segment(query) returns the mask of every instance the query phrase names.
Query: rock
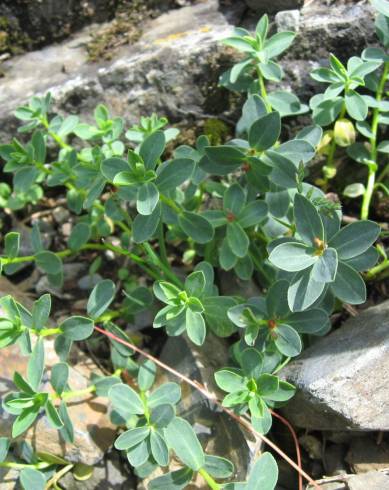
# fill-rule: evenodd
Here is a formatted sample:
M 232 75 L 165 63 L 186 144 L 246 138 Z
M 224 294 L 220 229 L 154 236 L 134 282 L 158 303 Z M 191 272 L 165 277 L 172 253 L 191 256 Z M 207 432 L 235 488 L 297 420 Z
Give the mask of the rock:
M 61 224 L 68 220 L 70 216 L 70 212 L 68 210 L 61 206 L 57 206 L 59 207 L 54 208 L 52 214 L 55 221 L 59 224 Z
M 383 490 L 389 488 L 389 475 L 379 472 L 372 471 L 362 475 L 358 475 L 351 477 L 348 481 L 348 490 L 366 490 L 367 487 L 370 490 Z
M 252 9 L 259 13 L 266 13 L 271 14 L 283 10 L 289 10 L 299 8 L 303 6 L 304 0 L 246 0 L 246 4 Z
M 89 465 L 93 465 L 99 462 L 107 449 L 111 446 L 116 434 L 115 428 L 110 422 L 107 413 L 107 399 L 91 396 L 87 397 L 83 396 L 71 400 L 68 404 L 68 411 L 75 428 L 75 439 L 74 444 L 67 444 L 62 441 L 57 431 L 50 427 L 45 416 L 40 416 L 25 435 L 26 439 L 36 451 L 49 452 L 63 457 L 72 462 L 81 462 Z M 14 345 L 0 350 L 0 364 L 2 368 L 0 376 L 0 398 L 14 388 L 12 381 L 13 375 L 16 370 L 25 376 L 28 358 L 21 355 L 18 346 Z M 69 379 L 69 385 L 72 390 L 83 390 L 90 384 L 89 379 L 92 373 L 99 373 L 97 366 L 80 351 L 75 349 L 72 358 Z M 14 417 L 0 409 L 0 436 L 10 437 L 12 424 Z M 54 344 L 53 340 L 46 340 L 45 347 L 46 366 L 49 368 L 59 360 L 54 350 Z M 50 392 L 49 377 L 46 371 L 44 377 L 42 389 Z
M 56 101 L 56 110 L 68 113 L 76 113 L 89 119 L 97 103 L 102 102 L 108 105 L 115 115 L 124 116 L 130 124 L 137 122 L 141 115 L 147 115 L 153 111 L 169 117 L 173 122 L 209 111 L 216 114 L 226 109 L 225 91 L 217 88 L 218 77 L 231 63 L 231 57 L 224 54 L 226 49 L 217 43 L 232 32 L 232 28 L 218 9 L 218 0 L 210 0 L 204 3 L 186 7 L 164 14 L 148 23 L 139 42 L 131 46 L 125 46 L 119 51 L 116 61 L 109 64 L 88 64 L 84 46 L 91 37 L 90 30 L 83 30 L 71 40 L 8 60 L 3 65 L 5 75 L 0 81 L 0 136 L 10 135 L 18 124 L 9 113 L 33 94 L 51 91 Z M 40 77 L 35 77 L 37 64 L 40 68 Z
M 334 475 L 338 475 L 347 473 L 347 469 L 345 464 L 344 459 L 346 452 L 346 448 L 344 445 L 336 444 L 327 444 L 325 450 L 324 458 L 325 474 L 330 476 Z
M 383 470 L 389 468 L 389 444 L 383 440 L 380 444 L 376 443 L 370 435 L 365 437 L 359 437 L 352 440 L 346 459 L 347 462 L 350 466 L 353 472 L 358 473 L 364 473 L 374 471 Z
M 285 30 L 297 32 L 299 30 L 300 18 L 300 10 L 287 10 L 285 11 L 281 11 L 276 14 L 275 19 L 278 31 L 283 31 Z
M 71 472 L 67 473 L 60 481 L 61 486 L 66 490 L 135 490 L 136 486 L 133 476 L 128 471 L 129 465 L 125 463 L 118 450 L 110 450 L 104 457 L 104 459 L 95 465 L 92 476 L 88 480 L 82 481 L 77 481 Z
M 235 464 L 235 479 L 241 481 L 245 479 L 249 467 L 254 457 L 261 446 L 261 442 L 256 442 L 248 434 L 243 432 L 240 426 L 223 413 L 216 409 L 215 405 L 205 398 L 196 390 L 182 382 L 182 401 L 180 405 L 180 415 L 192 423 L 206 452 L 228 458 Z M 217 395 L 219 399 L 224 396 L 216 386 L 213 376 L 215 370 L 223 366 L 228 366 L 228 353 L 227 344 L 224 340 L 209 334 L 207 340 L 201 348 L 197 347 L 184 337 L 170 337 L 166 343 L 161 353 L 161 360 L 181 373 L 201 383 L 212 393 Z M 165 372 L 161 372 L 157 383 L 162 383 L 168 380 L 178 382 L 177 378 Z M 158 476 L 154 474 L 152 478 Z
M 318 430 L 345 430 L 349 429 L 389 431 L 389 354 L 389 300 L 381 304 L 367 309 L 358 316 L 347 320 L 344 325 L 306 350 L 297 360 L 293 361 L 281 371 L 281 376 L 297 386 L 297 394 L 283 409 L 286 416 L 295 426 Z
M 92 289 L 98 282 L 102 280 L 102 276 L 97 273 L 93 273 L 95 274 L 89 274 L 84 276 L 79 279 L 77 283 L 79 288 L 82 290 L 86 290 L 88 291 Z

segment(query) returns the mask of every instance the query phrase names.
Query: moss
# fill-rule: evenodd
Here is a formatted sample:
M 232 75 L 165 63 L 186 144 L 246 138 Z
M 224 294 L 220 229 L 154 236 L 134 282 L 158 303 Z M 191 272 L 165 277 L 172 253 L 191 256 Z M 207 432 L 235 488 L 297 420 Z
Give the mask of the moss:
M 222 121 L 218 119 L 207 119 L 204 123 L 204 134 L 207 135 L 212 145 L 219 145 L 223 143 L 227 138 L 230 134 L 230 129 L 227 124 Z
M 31 41 L 27 34 L 23 33 L 18 24 L 16 20 L 10 19 L 5 16 L 0 16 L 0 54 L 7 53 L 12 55 L 21 53 L 25 51 L 30 45 Z
M 118 48 L 123 45 L 135 43 L 139 39 L 142 34 L 142 23 L 148 18 L 153 17 L 153 10 L 148 7 L 143 0 L 120 0 L 114 20 L 94 34 L 92 39 L 87 46 L 89 61 L 98 61 L 103 59 L 108 60 L 112 58 Z

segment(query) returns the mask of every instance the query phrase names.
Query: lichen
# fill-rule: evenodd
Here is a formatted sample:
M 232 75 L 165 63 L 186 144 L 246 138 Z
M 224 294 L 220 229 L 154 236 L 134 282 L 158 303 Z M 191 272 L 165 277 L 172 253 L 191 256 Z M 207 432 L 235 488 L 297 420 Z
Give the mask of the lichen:
M 209 139 L 212 145 L 219 145 L 224 143 L 227 138 L 230 134 L 230 129 L 227 124 L 220 120 L 221 119 L 209 119 L 205 120 L 204 125 L 204 133 Z

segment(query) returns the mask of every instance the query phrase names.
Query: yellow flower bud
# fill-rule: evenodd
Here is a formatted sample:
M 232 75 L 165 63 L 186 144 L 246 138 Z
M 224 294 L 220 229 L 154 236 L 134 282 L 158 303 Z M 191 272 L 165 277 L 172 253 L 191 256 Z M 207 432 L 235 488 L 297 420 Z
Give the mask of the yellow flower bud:
M 317 153 L 321 155 L 325 155 L 328 154 L 329 146 L 332 140 L 333 136 L 333 131 L 325 131 L 323 134 L 322 138 L 317 148 Z
M 345 147 L 349 146 L 355 142 L 356 138 L 356 132 L 353 124 L 350 120 L 346 119 L 340 119 L 336 121 L 334 128 L 334 137 L 337 145 L 342 146 L 340 147 Z

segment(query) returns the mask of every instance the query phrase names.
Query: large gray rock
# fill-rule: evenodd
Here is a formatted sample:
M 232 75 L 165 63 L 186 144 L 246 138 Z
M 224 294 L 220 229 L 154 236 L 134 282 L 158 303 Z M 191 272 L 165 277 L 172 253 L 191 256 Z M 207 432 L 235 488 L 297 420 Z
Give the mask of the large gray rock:
M 350 319 L 340 328 L 316 343 L 305 351 L 300 358 L 292 362 L 281 371 L 281 376 L 297 386 L 297 393 L 284 409 L 284 413 L 291 422 L 297 426 L 311 429 L 334 430 L 354 429 L 389 431 L 389 300 L 377 306 L 369 308 L 356 317 Z
M 246 0 L 246 4 L 252 9 L 260 13 L 269 13 L 269 14 L 284 10 L 287 10 L 299 8 L 303 6 L 304 0 Z

